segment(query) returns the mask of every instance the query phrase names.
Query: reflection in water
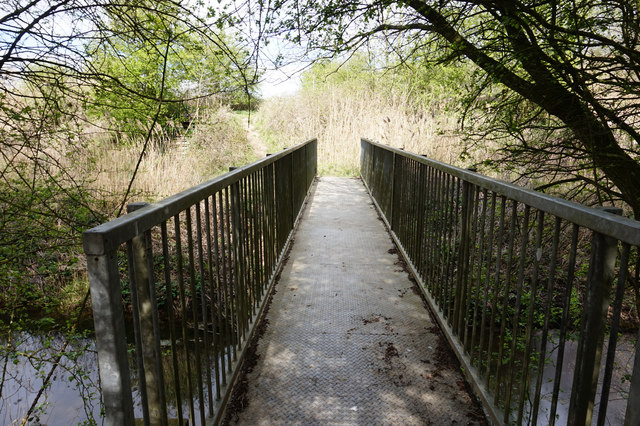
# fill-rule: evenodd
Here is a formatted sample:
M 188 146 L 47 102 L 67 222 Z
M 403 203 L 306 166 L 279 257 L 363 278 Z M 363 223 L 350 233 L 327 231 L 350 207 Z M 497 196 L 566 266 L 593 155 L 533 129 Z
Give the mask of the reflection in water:
M 77 338 L 68 345 L 66 352 L 61 358 L 48 386 L 42 392 L 30 423 L 55 424 L 75 424 L 94 421 L 101 425 L 98 383 L 97 356 L 93 339 L 87 338 Z M 66 339 L 62 334 L 38 335 L 21 332 L 13 334 L 10 348 L 5 334 L 0 339 L 0 361 L 2 368 L 0 399 L 0 424 L 9 425 L 20 424 L 43 386 L 45 379 L 56 362 Z
M 617 425 L 624 424 L 624 420 L 630 384 L 629 379 L 633 366 L 635 347 L 635 335 L 624 334 L 619 337 L 617 342 L 613 373 L 608 402 L 606 424 Z M 577 341 L 566 340 L 565 344 L 557 412 L 556 413 L 556 424 L 562 425 L 567 424 L 570 397 L 578 345 Z M 541 393 L 540 412 L 537 425 L 545 425 L 549 423 L 548 414 L 551 408 L 551 401 L 553 390 L 553 380 L 556 369 L 558 349 L 558 333 L 553 331 L 547 346 L 547 361 L 544 368 Z M 603 353 L 601 363 L 600 374 L 594 408 L 593 419 L 597 419 L 608 343 L 608 335 L 604 338 Z
M 65 353 L 61 358 L 48 386 L 43 389 L 43 384 L 63 347 L 66 337 L 59 333 L 43 335 L 20 332 L 12 335 L 10 348 L 5 334 L 0 339 L 0 425 L 19 425 L 29 410 L 38 393 L 43 392 L 29 423 L 53 425 L 102 424 L 97 357 L 94 338 L 85 337 L 73 339 L 69 344 Z M 169 409 L 169 417 L 177 418 L 177 411 L 175 399 L 176 390 L 173 379 L 173 368 L 169 345 L 164 345 L 163 367 L 165 379 L 165 392 Z M 177 355 L 179 370 L 183 417 L 189 418 L 189 405 L 186 398 L 189 394 L 186 377 L 186 356 L 183 345 L 179 345 Z M 135 417 L 142 418 L 141 396 L 138 391 L 138 375 L 135 369 L 135 355 L 131 351 L 130 358 Z M 195 418 L 199 418 L 199 402 L 197 392 L 193 392 L 195 397 L 194 410 Z M 194 341 L 188 344 L 190 348 L 189 357 L 193 366 Z M 191 373 L 191 383 L 195 385 L 197 381 L 195 369 Z M 208 410 L 208 395 L 205 388 L 204 405 Z
M 100 397 L 98 385 L 97 357 L 94 339 L 85 337 L 72 340 L 62 357 L 49 385 L 40 398 L 31 423 L 72 425 L 86 423 L 102 424 Z M 0 339 L 0 425 L 19 425 L 31 406 L 64 345 L 65 337 L 61 334 L 40 335 L 22 332 L 13 334 L 10 348 L 5 334 Z M 623 424 L 629 388 L 629 378 L 634 358 L 635 335 L 621 335 L 618 340 L 607 417 L 608 424 Z M 538 425 L 548 424 L 558 348 L 557 333 L 552 333 L 546 348 L 547 361 L 543 371 L 540 407 Z M 556 419 L 556 424 L 566 424 L 574 369 L 577 345 L 575 341 L 568 340 L 565 344 L 565 351 Z M 165 381 L 165 390 L 170 418 L 177 418 L 176 389 L 173 377 L 173 366 L 169 342 L 163 341 L 163 366 Z M 185 345 L 179 344 L 177 354 L 183 417 L 189 417 L 187 368 Z M 135 369 L 135 355 L 131 353 L 133 397 L 136 417 L 142 417 L 141 399 L 138 389 L 138 375 Z M 196 370 L 192 368 L 190 374 L 194 404 L 195 419 L 199 418 L 199 398 L 195 390 L 197 381 Z M 194 354 L 195 343 L 192 339 L 188 345 L 191 366 L 195 365 Z M 597 418 L 601 383 L 600 378 L 593 418 Z M 205 386 L 203 406 L 208 410 L 208 394 Z M 533 394 L 535 384 L 534 380 L 530 385 Z M 212 377 L 213 389 L 215 394 L 215 378 Z M 604 353 L 606 353 L 607 338 L 605 338 Z M 601 370 L 604 370 L 604 355 Z
M 625 415 L 630 385 L 630 377 L 633 367 L 635 351 L 635 334 L 623 334 L 618 337 L 606 416 L 606 424 L 617 425 L 624 424 Z M 559 330 L 551 330 L 548 337 L 545 353 L 545 360 L 542 375 L 540 394 L 540 402 L 538 410 L 537 425 L 548 425 L 550 421 L 549 417 L 552 409 L 552 401 L 559 349 Z M 573 340 L 568 337 L 564 344 L 564 354 L 562 362 L 557 406 L 555 414 L 555 425 L 566 425 L 568 421 L 569 407 L 578 347 L 577 337 L 573 335 Z M 537 362 L 530 362 L 529 382 L 527 392 L 528 397 L 524 407 L 523 424 L 531 424 L 533 399 L 536 389 L 536 381 L 537 375 L 536 366 Z M 605 335 L 597 391 L 594 404 L 594 410 L 592 418 L 594 423 L 598 416 L 609 336 Z M 491 386 L 495 386 L 494 377 L 498 368 L 503 379 L 511 374 L 509 362 L 499 366 L 492 364 L 492 379 Z M 523 378 L 522 370 L 513 371 L 515 378 L 512 391 L 514 395 L 520 392 Z M 538 356 L 540 345 L 540 334 L 534 336 L 535 356 Z M 514 365 L 521 366 L 524 355 L 519 351 Z M 515 417 L 518 407 L 511 405 L 511 415 Z M 501 398 L 506 391 L 504 382 L 500 385 Z M 494 343 L 492 350 L 497 352 L 497 348 Z

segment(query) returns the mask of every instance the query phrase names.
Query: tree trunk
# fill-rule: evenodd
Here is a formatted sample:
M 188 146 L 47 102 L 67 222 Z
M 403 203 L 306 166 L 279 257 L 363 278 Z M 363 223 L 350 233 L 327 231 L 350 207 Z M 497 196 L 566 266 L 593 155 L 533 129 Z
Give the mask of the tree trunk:
M 459 53 L 467 57 L 507 87 L 541 107 L 561 120 L 576 135 L 582 146 L 589 153 L 594 163 L 619 189 L 624 201 L 632 208 L 636 218 L 640 218 L 640 166 L 619 144 L 604 118 L 600 117 L 590 109 L 585 93 L 574 93 L 560 83 L 541 62 L 539 48 L 531 44 L 517 21 L 511 18 L 517 11 L 511 9 L 508 2 L 500 2 L 504 19 L 502 23 L 506 31 L 516 57 L 531 80 L 523 78 L 484 52 L 462 36 L 435 8 L 419 0 L 409 0 L 405 3 L 433 25 L 433 30 L 453 45 L 457 46 Z

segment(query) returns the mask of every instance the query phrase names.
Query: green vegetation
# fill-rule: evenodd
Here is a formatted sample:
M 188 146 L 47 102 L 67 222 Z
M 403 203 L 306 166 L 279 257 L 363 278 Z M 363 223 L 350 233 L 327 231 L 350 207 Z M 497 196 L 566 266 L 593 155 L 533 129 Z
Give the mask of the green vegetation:
M 164 33 L 158 43 L 151 44 L 140 34 L 131 35 L 127 32 L 118 31 L 120 24 L 114 22 L 116 36 L 87 47 L 92 67 L 100 74 L 118 76 L 117 80 L 102 80 L 92 90 L 89 112 L 96 120 L 106 116 L 112 128 L 129 133 L 139 132 L 143 135 L 149 121 L 157 114 L 157 122 L 166 133 L 174 135 L 193 121 L 202 105 L 197 99 L 215 97 L 219 103 L 229 105 L 243 105 L 247 103 L 241 70 L 235 64 L 245 62 L 246 53 L 233 45 L 233 40 L 221 33 L 218 37 L 225 47 L 221 49 L 219 44 L 190 32 L 184 23 L 164 22 L 144 11 L 144 17 L 153 22 L 148 31 Z M 249 87 L 249 93 L 253 96 L 253 89 Z
M 67 377 L 83 401 L 87 425 L 98 423 L 99 388 L 87 371 L 95 371 L 95 358 L 85 337 L 93 325 L 81 236 L 82 231 L 121 214 L 129 201 L 155 201 L 209 179 L 225 171 L 230 164 L 241 164 L 254 160 L 244 125 L 237 120 L 231 109 L 252 104 L 259 72 L 252 65 L 251 51 L 241 47 L 238 34 L 213 18 L 217 11 L 171 1 L 150 2 L 91 3 L 75 1 L 12 3 L 0 5 L 0 340 L 0 423 L 37 422 L 48 413 L 47 393 L 54 377 Z M 12 386 L 30 394 L 18 404 L 6 394 Z M 25 373 L 13 374 L 23 364 Z
M 456 78 L 457 74 L 471 78 L 470 69 L 453 65 L 435 65 L 421 70 L 419 76 L 415 69 L 392 62 L 383 67 L 369 56 L 358 53 L 346 62 L 337 60 L 316 62 L 302 75 L 302 90 L 293 97 L 266 99 L 260 106 L 255 125 L 271 150 L 278 150 L 304 139 L 316 136 L 319 141 L 319 173 L 324 175 L 357 176 L 359 172 L 359 139 L 364 137 L 423 154 L 439 160 L 463 166 L 469 163 L 468 159 L 461 160 L 462 147 L 454 113 L 460 108 L 460 82 Z
M 285 34 L 291 42 L 299 43 L 318 56 L 351 55 L 359 49 L 378 50 L 374 63 L 385 67 L 399 64 L 425 70 L 425 64 L 445 64 L 464 67 L 473 62 L 479 71 L 470 79 L 459 83 L 465 112 L 461 122 L 466 127 L 469 148 L 490 150 L 499 153 L 481 164 L 522 177 L 523 183 L 546 189 L 562 184 L 570 184 L 564 192 L 600 204 L 606 201 L 624 204 L 640 218 L 640 161 L 637 101 L 640 91 L 637 74 L 640 69 L 637 2 L 559 2 L 554 0 L 494 2 L 469 0 L 457 2 L 414 1 L 390 2 L 385 0 L 365 1 L 281 1 L 273 6 L 273 34 Z
M 107 5 L 66 2 L 45 9 L 36 3 L 15 11 L 10 4 L 2 6 L 0 24 L 2 56 L 0 63 L 0 143 L 3 151 L 0 160 L 0 325 L 33 318 L 50 323 L 72 317 L 84 299 L 87 289 L 80 239 L 81 232 L 121 213 L 125 203 L 132 199 L 154 201 L 217 175 L 230 164 L 248 161 L 252 154 L 243 128 L 233 117 L 228 105 L 247 104 L 246 97 L 254 94 L 253 82 L 260 75 L 249 69 L 250 55 L 224 27 L 205 21 L 207 10 L 188 10 L 178 3 L 167 1 L 148 7 L 138 2 Z M 50 39 L 54 19 L 73 21 L 77 24 Z M 17 31 L 18 22 L 32 20 L 23 32 Z M 167 173 L 175 174 L 175 178 L 167 179 Z
M 91 324 L 86 274 L 80 241 L 81 231 L 121 214 L 128 201 L 157 201 L 254 158 L 254 128 L 270 153 L 312 137 L 319 138 L 319 174 L 354 176 L 359 174 L 359 137 L 365 137 L 463 167 L 476 165 L 484 172 L 585 203 L 622 205 L 637 218 L 640 214 L 639 54 L 638 4 L 629 2 L 529 2 L 337 1 L 333 0 L 235 4 L 216 9 L 178 1 L 101 3 L 74 1 L 6 2 L 0 9 L 0 331 L 10 343 L 16 331 L 62 329 L 72 337 Z M 304 46 L 316 58 L 302 77 L 302 91 L 293 97 L 264 100 L 254 118 L 256 85 L 261 75 L 256 48 L 280 35 Z M 541 322 L 539 300 L 525 291 L 518 302 Z M 640 281 L 635 275 L 624 305 L 640 307 Z M 570 320 L 575 328 L 584 292 L 572 289 Z M 4 363 L 18 356 L 9 343 Z M 513 316 L 510 304 L 498 319 Z M 47 411 L 35 402 L 29 413 Z M 562 313 L 554 304 L 553 321 Z M 630 323 L 637 324 L 637 315 L 629 313 Z M 80 370 L 71 377 L 83 378 Z

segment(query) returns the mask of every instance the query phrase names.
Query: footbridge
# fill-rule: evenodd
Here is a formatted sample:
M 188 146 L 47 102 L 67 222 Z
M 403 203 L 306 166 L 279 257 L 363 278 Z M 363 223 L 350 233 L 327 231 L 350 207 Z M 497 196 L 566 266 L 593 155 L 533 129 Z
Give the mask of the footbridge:
M 586 207 L 366 140 L 361 141 L 361 179 L 316 177 L 317 142 L 312 139 L 154 204 L 132 203 L 128 214 L 85 232 L 83 241 L 88 265 L 106 424 L 334 424 L 357 425 L 384 424 L 640 424 L 640 360 L 637 356 L 637 307 L 640 291 L 640 223 L 622 217 L 620 209 Z

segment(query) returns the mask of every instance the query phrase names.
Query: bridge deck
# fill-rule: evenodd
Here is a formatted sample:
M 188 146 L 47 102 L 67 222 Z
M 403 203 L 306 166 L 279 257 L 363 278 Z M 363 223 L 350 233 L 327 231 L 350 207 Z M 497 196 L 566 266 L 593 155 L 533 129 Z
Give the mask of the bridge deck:
M 231 424 L 264 424 L 485 424 L 484 416 L 470 395 L 454 358 L 417 294 L 386 230 L 361 182 L 355 179 L 321 178 L 314 189 L 295 237 L 289 260 L 283 270 L 267 317 L 268 325 L 257 347 L 258 362 L 246 377 L 246 395 L 232 404 Z

